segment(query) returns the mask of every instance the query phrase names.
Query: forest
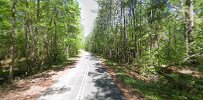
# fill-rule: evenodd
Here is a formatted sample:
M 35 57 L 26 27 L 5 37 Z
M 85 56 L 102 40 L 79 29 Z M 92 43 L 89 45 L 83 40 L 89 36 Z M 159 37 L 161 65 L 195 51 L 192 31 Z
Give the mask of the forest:
M 203 82 L 201 77 L 203 69 L 203 4 L 203 0 L 97 0 L 99 7 L 98 16 L 96 20 L 91 34 L 86 37 L 86 50 L 87 50 L 102 56 L 107 59 L 106 63 L 110 65 L 118 74 L 120 81 L 134 89 L 139 87 L 139 91 L 133 91 L 135 92 L 148 94 L 148 99 L 155 99 L 152 96 L 153 93 L 149 93 L 150 90 L 154 92 L 156 91 L 160 95 L 156 98 L 160 99 L 183 100 L 187 99 L 192 100 L 199 100 L 203 98 L 202 86 Z M 141 79 L 137 78 L 139 75 L 144 78 Z M 151 82 L 145 84 L 146 80 Z M 159 90 L 165 90 L 168 92 L 161 91 Z M 194 76 L 200 77 L 198 79 Z M 200 73 L 197 75 L 194 73 Z M 187 72 L 189 70 L 192 72 Z
M 78 2 L 74 0 L 0 0 L 0 63 L 0 82 L 7 80 L 12 81 L 15 77 L 20 76 L 24 77 L 38 73 L 48 69 L 53 65 L 57 65 L 65 61 L 69 57 L 77 55 L 79 50 L 82 45 L 83 34 L 82 33 L 83 29 L 80 22 L 80 10 Z
M 202 19 L 203 12 L 202 11 L 202 1 L 196 1 L 194 5 L 193 0 L 184 0 L 180 1 L 172 0 L 108 0 L 110 1 L 102 0 L 98 0 L 100 7 L 99 14 L 92 32 L 87 38 L 86 44 L 89 44 L 85 47 L 90 51 L 104 55 L 111 59 L 115 61 L 129 64 L 130 63 L 135 63 L 140 66 L 144 67 L 151 66 L 163 66 L 161 65 L 169 66 L 182 64 L 186 64 L 201 65 L 203 60 L 202 55 L 203 46 Z
M 91 11 L 98 14 L 91 32 L 85 38 L 84 27 L 81 22 L 81 9 L 77 0 L 0 0 L 0 100 L 2 95 L 7 94 L 5 87 L 7 86 L 14 90 L 10 85 L 17 79 L 23 79 L 36 74 L 42 73 L 57 66 L 67 66 L 68 59 L 72 57 L 76 57 L 80 58 L 79 54 L 81 49 L 87 51 L 81 58 L 83 58 L 76 67 L 74 71 L 70 70 L 72 77 L 66 76 L 66 79 L 75 77 L 73 82 L 80 81 L 83 87 L 86 84 L 81 77 L 84 76 L 84 80 L 96 78 L 94 77 L 89 78 L 91 73 L 89 72 L 100 65 L 103 67 L 91 72 L 99 73 L 98 76 L 110 71 L 115 75 L 112 79 L 115 83 L 128 90 L 130 94 L 135 95 L 140 98 L 145 98 L 140 100 L 203 100 L 203 0 L 95 0 L 98 4 L 98 11 Z M 97 56 L 105 60 L 101 63 L 95 63 Z M 109 82 L 102 82 L 106 79 L 102 77 L 99 82 L 107 83 Z M 99 85 L 93 82 L 93 88 Z M 105 88 L 106 84 L 99 87 Z M 45 79 L 41 84 L 47 82 Z M 78 73 L 82 75 L 77 77 Z M 62 80 L 61 83 L 68 80 Z M 29 83 L 29 89 L 32 82 Z M 84 90 L 85 88 L 77 87 Z M 92 92 L 88 90 L 84 92 Z M 82 95 L 86 93 L 81 92 Z M 78 87 L 80 82 L 78 82 Z

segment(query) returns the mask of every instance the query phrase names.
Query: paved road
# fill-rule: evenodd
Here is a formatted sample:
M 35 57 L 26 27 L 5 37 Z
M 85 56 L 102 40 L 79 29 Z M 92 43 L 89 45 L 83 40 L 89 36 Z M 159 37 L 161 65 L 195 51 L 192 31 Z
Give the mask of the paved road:
M 120 91 L 117 89 L 110 76 L 103 67 L 98 64 L 102 62 L 94 56 L 89 53 L 85 52 L 83 52 L 82 56 L 79 60 L 75 67 L 71 69 L 65 74 L 57 80 L 57 82 L 42 94 L 40 98 L 37 99 L 40 100 L 124 100 L 124 99 Z

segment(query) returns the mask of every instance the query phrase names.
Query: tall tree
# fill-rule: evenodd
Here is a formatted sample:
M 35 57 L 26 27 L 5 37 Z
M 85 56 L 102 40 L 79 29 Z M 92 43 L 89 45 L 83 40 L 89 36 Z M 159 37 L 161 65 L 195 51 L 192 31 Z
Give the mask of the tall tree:
M 97 0 L 100 7 L 98 16 L 95 22 L 95 25 L 91 33 L 88 37 L 86 43 L 87 49 L 93 52 L 101 54 L 104 56 L 108 57 L 112 60 L 125 63 L 138 65 L 141 68 L 147 69 L 149 65 L 155 67 L 166 66 L 170 66 L 176 64 L 181 64 L 185 61 L 189 61 L 189 63 L 198 62 L 196 59 L 199 54 L 198 48 L 201 48 L 195 33 L 197 30 L 194 26 L 195 23 L 194 18 L 195 15 L 194 10 L 194 1 L 192 0 L 177 1 L 171 0 L 117 0 L 113 2 L 102 0 Z M 115 18 L 109 18 L 109 16 L 115 16 Z M 109 31 L 110 27 L 113 31 Z M 108 54 L 115 55 L 113 57 Z M 183 8 L 184 10 L 184 16 L 183 16 Z M 198 9 L 197 12 L 201 10 Z M 109 50 L 111 51 L 109 54 Z M 113 23 L 115 24 L 108 24 Z
M 0 0 L 0 62 L 4 62 L 2 64 L 3 68 L 1 73 L 5 74 L 9 73 L 10 80 L 13 80 L 13 77 L 18 76 L 18 74 L 13 75 L 14 72 L 22 72 L 27 75 L 31 75 L 50 68 L 53 65 L 62 63 L 67 60 L 68 57 L 72 56 L 77 55 L 79 50 L 82 46 L 82 38 L 83 38 L 81 25 L 80 20 L 80 10 L 78 2 L 75 0 L 60 0 L 62 1 L 54 0 L 9 0 L 11 1 L 5 0 Z M 10 61 L 10 64 L 4 63 Z
M 9 78 L 12 82 L 13 78 L 13 70 L 15 63 L 15 42 L 16 28 L 16 8 L 17 0 L 12 0 L 11 16 L 11 24 L 12 22 L 11 26 L 12 24 L 10 35 L 10 49 L 9 49 L 10 51 L 10 55 L 9 56 L 11 61 L 10 65 L 9 74 Z
M 186 3 L 185 18 L 185 37 L 186 53 L 186 58 L 187 56 L 186 60 L 191 60 L 193 59 L 194 61 L 194 57 L 193 53 L 194 55 L 194 49 L 193 51 L 192 47 L 194 40 L 193 30 L 194 28 L 194 13 L 193 8 L 194 10 L 193 3 L 195 1 L 191 0 L 186 0 L 185 5 Z
M 30 65 L 30 58 L 29 60 L 30 56 L 30 42 L 29 44 L 30 38 L 30 24 L 29 26 L 30 22 L 29 7 L 28 0 L 25 0 L 26 9 L 25 12 L 25 23 L 24 27 L 25 31 L 25 51 L 26 65 L 25 70 L 27 71 L 24 73 L 29 74 L 30 72 L 30 68 L 31 70 Z

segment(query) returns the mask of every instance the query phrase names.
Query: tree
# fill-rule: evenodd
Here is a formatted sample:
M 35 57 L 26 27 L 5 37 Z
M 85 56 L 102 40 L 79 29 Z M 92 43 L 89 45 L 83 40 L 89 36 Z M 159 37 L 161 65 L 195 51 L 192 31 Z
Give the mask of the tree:
M 15 60 L 15 42 L 16 28 L 16 8 L 17 0 L 12 0 L 11 16 L 11 21 L 12 25 L 10 34 L 9 38 L 10 36 L 10 45 L 9 43 L 10 47 L 10 50 L 9 48 L 10 52 L 9 56 L 11 60 L 9 72 L 9 80 L 12 81 L 13 79 L 13 71 Z
M 132 64 L 138 66 L 142 69 L 147 69 L 151 66 L 155 68 L 163 66 L 170 66 L 179 64 L 183 64 L 186 60 L 190 64 L 194 62 L 197 64 L 201 62 L 200 60 L 196 60 L 201 58 L 196 55 L 200 55 L 200 52 L 198 48 L 202 48 L 199 43 L 201 42 L 197 38 L 197 34 L 202 32 L 197 32 L 198 28 L 194 27 L 196 14 L 194 12 L 194 1 L 192 0 L 174 1 L 176 0 L 119 0 L 113 1 L 97 0 L 100 7 L 98 16 L 91 34 L 86 38 L 86 45 L 88 50 L 102 55 L 114 61 L 121 63 L 128 64 Z M 199 9 L 195 11 L 200 11 Z
M 193 30 L 194 28 L 194 18 L 193 14 L 194 14 L 193 8 L 194 10 L 193 4 L 193 0 L 186 0 L 185 5 L 186 5 L 185 16 L 185 37 L 186 53 L 186 58 L 187 56 L 186 60 L 190 60 L 190 61 L 189 62 L 193 62 L 195 61 L 191 61 L 192 60 L 194 60 L 194 49 L 193 51 L 192 47 L 194 40 Z
M 80 10 L 78 2 L 75 0 L 60 0 L 62 1 L 54 0 L 10 0 L 11 1 L 5 0 L 1 0 L 0 3 L 0 62 L 2 62 L 0 72 L 4 74 L 11 73 L 8 75 L 11 81 L 13 77 L 18 76 L 18 73 L 23 73 L 26 75 L 30 75 L 35 74 L 50 68 L 51 66 L 56 64 L 60 64 L 66 61 L 70 56 L 74 56 L 78 54 L 78 50 L 82 47 L 83 34 L 82 33 L 82 27 L 80 21 Z M 9 67 L 6 62 L 10 60 Z M 10 69 L 10 70 L 7 69 L 7 65 Z

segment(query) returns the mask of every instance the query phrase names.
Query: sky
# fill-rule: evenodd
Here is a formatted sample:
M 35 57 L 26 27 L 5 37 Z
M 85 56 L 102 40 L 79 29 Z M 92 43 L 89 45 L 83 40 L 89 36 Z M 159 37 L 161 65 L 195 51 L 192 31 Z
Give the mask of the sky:
M 98 5 L 95 0 L 78 0 L 81 10 L 81 22 L 84 28 L 84 35 L 87 36 L 91 31 L 94 24 L 94 22 L 97 16 L 97 15 L 98 14 L 93 12 L 98 11 Z

